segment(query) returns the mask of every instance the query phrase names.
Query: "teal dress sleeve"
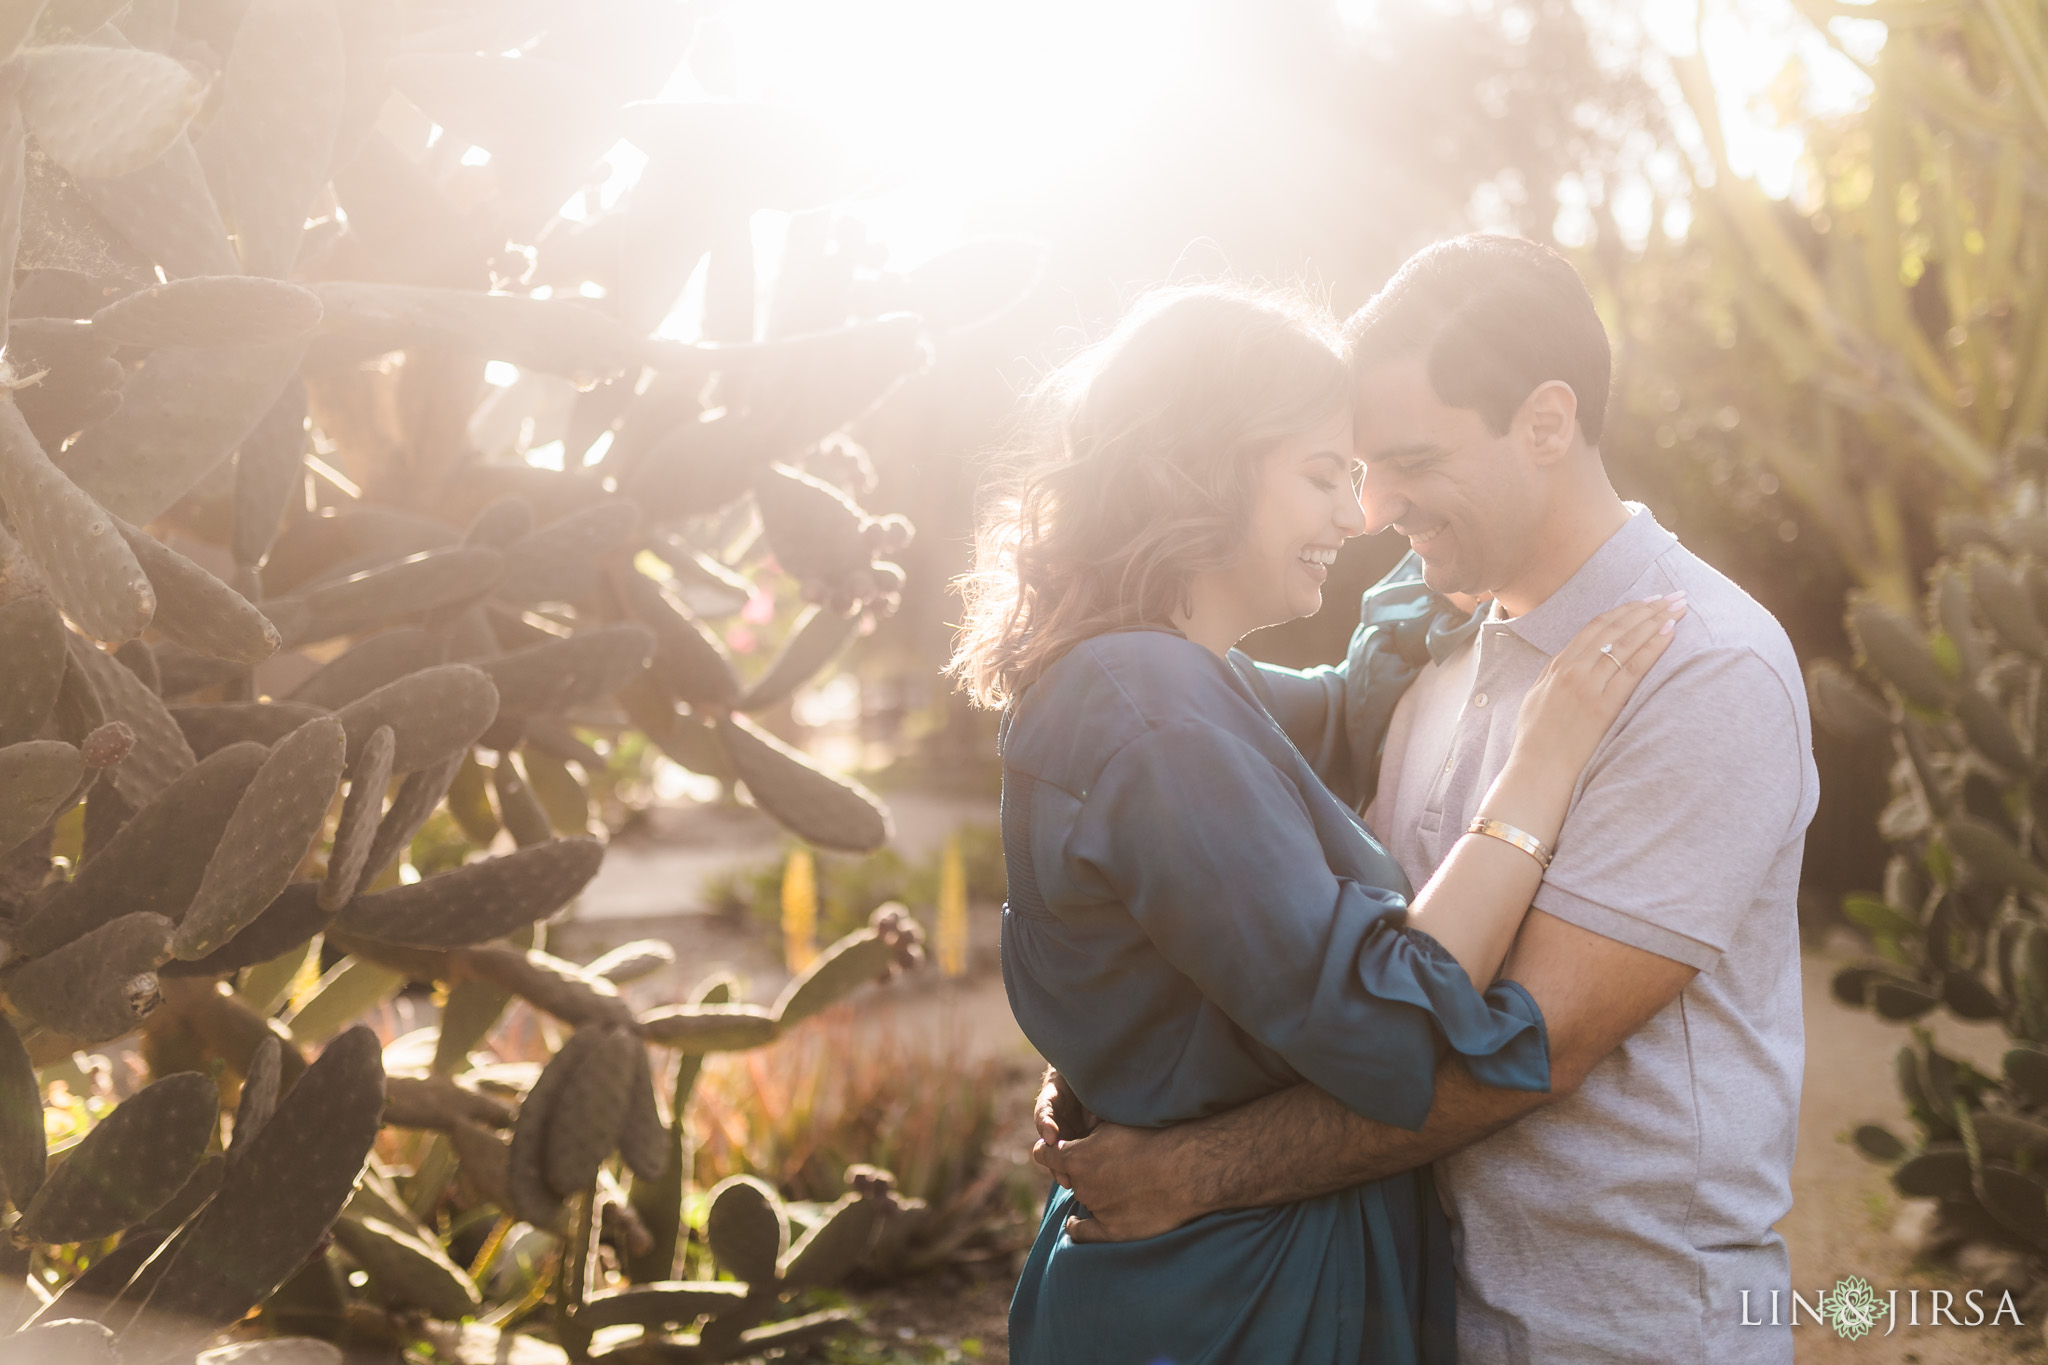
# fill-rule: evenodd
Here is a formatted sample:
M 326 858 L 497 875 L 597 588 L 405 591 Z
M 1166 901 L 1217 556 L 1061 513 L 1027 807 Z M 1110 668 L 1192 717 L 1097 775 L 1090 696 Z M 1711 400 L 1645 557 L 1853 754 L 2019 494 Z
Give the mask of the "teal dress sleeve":
M 1462 612 L 1424 583 L 1421 559 L 1411 552 L 1362 596 L 1359 623 L 1341 664 L 1300 671 L 1254 660 L 1234 650 L 1231 663 L 1316 772 L 1317 776 L 1354 811 L 1363 811 L 1375 796 L 1381 754 L 1396 704 L 1423 666 L 1454 651 L 1476 632 L 1485 611 Z
M 1436 1065 L 1449 1052 L 1459 1053 L 1482 1083 L 1521 1090 L 1548 1089 L 1548 1053 L 1541 1012 L 1519 985 L 1504 981 L 1481 994 L 1447 951 L 1425 934 L 1405 929 L 1406 901 L 1399 893 L 1336 876 L 1299 789 L 1250 743 L 1220 726 L 1192 717 L 1150 729 L 1118 749 L 1082 802 L 1067 848 L 1127 909 L 1161 956 L 1243 1031 L 1357 1114 L 1412 1130 L 1422 1126 L 1431 1105 Z

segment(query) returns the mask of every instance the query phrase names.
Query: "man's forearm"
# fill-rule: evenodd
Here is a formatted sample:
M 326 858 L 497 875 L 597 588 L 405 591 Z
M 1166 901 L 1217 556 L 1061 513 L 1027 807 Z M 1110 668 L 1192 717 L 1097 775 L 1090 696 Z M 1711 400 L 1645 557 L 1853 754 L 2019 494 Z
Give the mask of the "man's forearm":
M 1176 1145 L 1179 1164 L 1195 1176 L 1189 1195 L 1204 1211 L 1282 1204 L 1312 1198 L 1417 1167 L 1478 1140 L 1554 1098 L 1547 1093 L 1506 1090 L 1480 1085 L 1455 1058 L 1438 1071 L 1434 1101 L 1423 1129 L 1410 1131 L 1357 1116 L 1323 1090 L 1304 1083 L 1219 1115 L 1166 1130 L 1160 1139 Z

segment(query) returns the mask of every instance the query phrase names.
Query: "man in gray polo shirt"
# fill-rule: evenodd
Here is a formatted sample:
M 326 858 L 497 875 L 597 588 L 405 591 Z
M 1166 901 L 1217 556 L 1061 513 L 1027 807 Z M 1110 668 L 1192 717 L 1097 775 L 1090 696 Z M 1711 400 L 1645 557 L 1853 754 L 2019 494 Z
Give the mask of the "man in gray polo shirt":
M 1516 239 L 1477 237 L 1440 244 L 1412 260 L 1350 325 L 1360 374 L 1358 429 L 1369 523 L 1407 535 L 1431 594 L 1395 575 L 1372 596 L 1346 666 L 1304 674 L 1265 669 L 1268 706 L 1337 790 L 1372 801 L 1367 816 L 1417 887 L 1447 855 L 1507 757 L 1520 701 L 1550 655 L 1599 612 L 1631 599 L 1683 590 L 1690 606 L 1671 647 L 1639 688 L 1583 775 L 1551 864 L 1503 974 L 1526 986 L 1544 1011 L 1554 1077 L 1548 1095 L 1486 1089 L 1448 1060 L 1426 1126 L 1413 1133 L 1364 1120 L 1305 1084 L 1210 1120 L 1152 1133 L 1104 1126 L 1084 1139 L 1042 1143 L 1041 1160 L 1077 1189 L 1093 1217 L 1068 1228 L 1078 1241 L 1143 1238 L 1215 1209 L 1290 1202 L 1433 1161 L 1457 1251 L 1462 1362 L 1790 1362 L 1787 1329 L 1744 1325 L 1742 1290 L 1759 1302 L 1789 1283 L 1785 1247 L 1771 1227 L 1787 1209 L 1803 1051 L 1795 898 L 1803 838 L 1817 795 L 1803 687 L 1791 646 L 1772 616 L 1609 485 L 1597 449 L 1611 365 L 1605 336 L 1578 276 L 1553 252 Z M 1469 622 L 1455 620 L 1435 593 L 1492 598 Z M 1387 716 L 1404 669 L 1415 679 Z

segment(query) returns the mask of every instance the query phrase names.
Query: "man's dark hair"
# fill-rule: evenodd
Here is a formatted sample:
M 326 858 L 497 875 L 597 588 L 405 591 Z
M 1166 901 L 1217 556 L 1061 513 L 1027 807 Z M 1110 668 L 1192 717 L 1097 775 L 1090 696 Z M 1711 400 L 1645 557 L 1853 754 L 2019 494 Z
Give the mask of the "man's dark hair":
M 1609 394 L 1612 364 L 1610 344 L 1583 280 L 1565 259 L 1544 245 L 1516 237 L 1481 234 L 1441 241 L 1414 255 L 1346 325 L 1344 333 L 1355 367 L 1421 358 L 1437 397 L 1450 406 L 1476 410 L 1496 434 L 1506 434 L 1515 413 L 1537 386 L 1556 379 L 1570 385 L 1578 401 L 1578 424 L 1590 443 L 1599 443 Z

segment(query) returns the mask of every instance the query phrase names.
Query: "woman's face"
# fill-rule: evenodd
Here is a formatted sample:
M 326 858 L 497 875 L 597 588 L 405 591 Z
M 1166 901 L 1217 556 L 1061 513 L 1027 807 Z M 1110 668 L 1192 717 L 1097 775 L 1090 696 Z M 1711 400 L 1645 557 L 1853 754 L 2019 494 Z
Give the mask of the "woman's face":
M 1365 519 L 1354 482 L 1353 423 L 1349 412 L 1344 410 L 1312 430 L 1285 440 L 1261 460 L 1252 491 L 1251 508 L 1244 548 L 1228 568 L 1205 576 L 1194 588 L 1194 608 L 1184 628 L 1203 644 L 1226 648 L 1251 630 L 1313 614 L 1320 609 L 1323 583 L 1343 541 L 1364 531 Z

